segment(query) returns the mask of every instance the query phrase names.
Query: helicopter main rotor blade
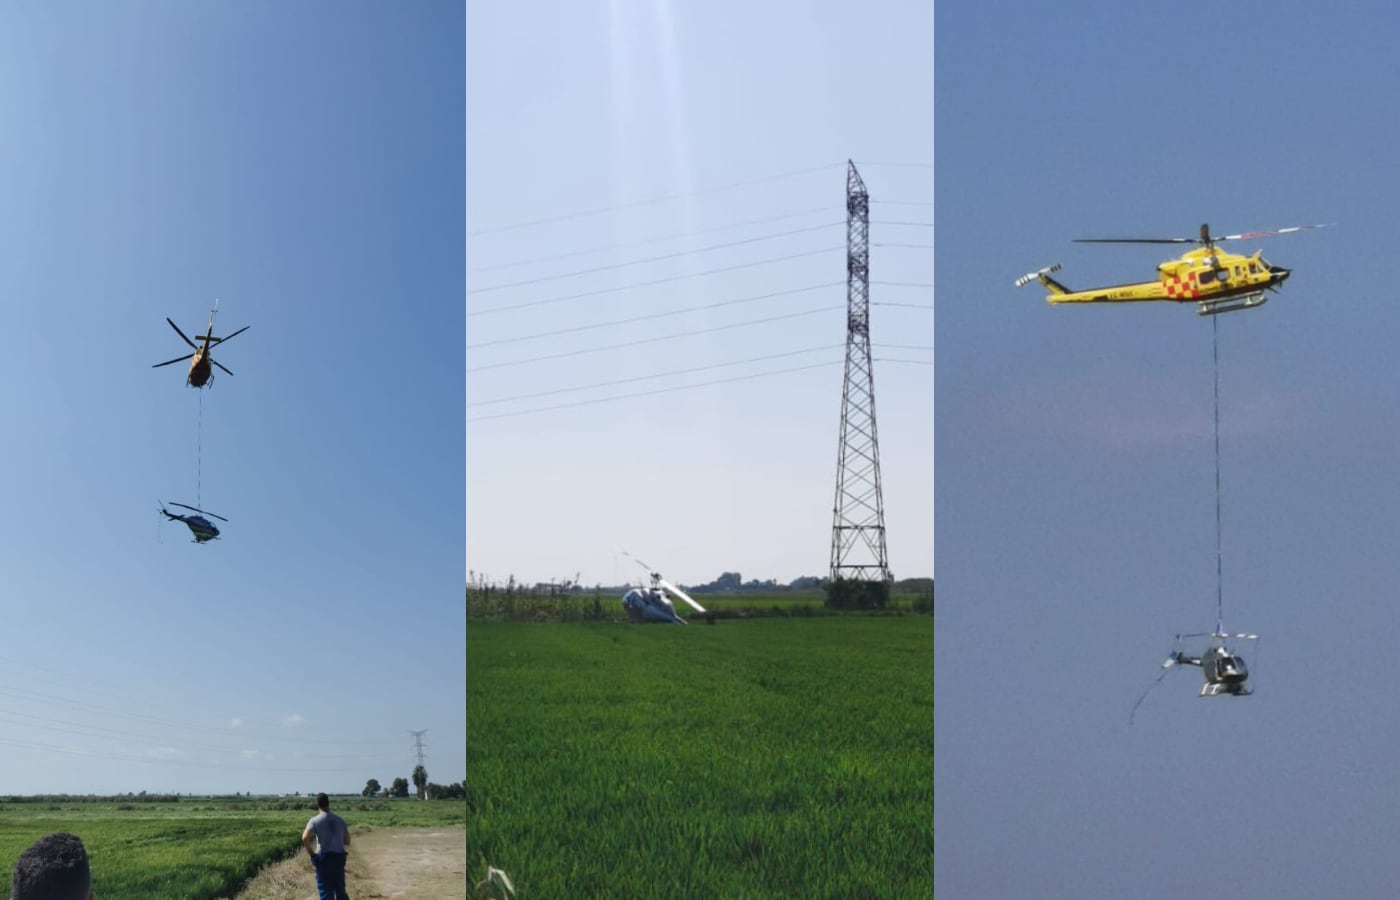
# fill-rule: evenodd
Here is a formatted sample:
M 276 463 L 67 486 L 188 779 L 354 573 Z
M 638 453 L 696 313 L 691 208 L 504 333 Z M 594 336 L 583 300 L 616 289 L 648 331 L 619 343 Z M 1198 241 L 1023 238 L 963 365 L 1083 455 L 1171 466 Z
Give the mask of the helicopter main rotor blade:
M 1180 244 L 1185 243 L 1207 245 L 1222 241 L 1253 239 L 1327 227 L 1332 223 L 1322 223 L 1271 230 L 1266 230 L 1219 236 L 1211 236 L 1206 225 L 1202 226 L 1200 237 L 1153 238 L 1149 239 L 1139 238 L 1080 239 L 1072 241 L 1083 243 L 1129 243 L 1152 244 Z
M 167 321 L 170 325 L 182 338 L 189 346 L 196 350 L 201 349 L 192 340 L 181 331 L 169 317 L 167 317 Z
M 175 502 L 173 502 L 169 505 L 177 506 L 195 511 L 205 515 L 208 515 L 226 522 L 230 521 L 224 517 L 203 510 L 199 508 L 184 504 Z
M 636 557 L 626 551 L 619 550 L 618 552 L 632 560 L 642 568 L 650 575 L 654 573 L 653 569 L 643 561 Z
M 1257 238 L 1291 233 L 1325 227 L 1332 223 L 1296 226 L 1280 229 L 1250 232 L 1231 235 L 1219 236 L 1211 239 L 1215 241 L 1253 239 Z
M 183 361 L 192 358 L 195 354 L 192 353 L 185 356 L 158 364 L 153 365 L 152 367 L 160 367 Z
M 1127 238 L 1111 238 L 1109 239 L 1074 239 L 1073 242 L 1086 243 L 1124 243 L 1157 244 L 1202 243 L 1198 238 L 1167 238 L 1149 239 Z
M 220 363 L 210 357 L 209 360 L 211 363 L 231 376 L 235 373 L 233 373 Z
M 659 583 L 662 588 L 682 599 L 699 612 L 704 613 L 707 612 L 703 607 L 691 598 L 684 592 L 664 579 L 660 579 Z
M 212 337 L 209 339 L 214 343 L 222 343 L 227 341 L 248 330 L 252 326 L 246 326 L 222 338 Z

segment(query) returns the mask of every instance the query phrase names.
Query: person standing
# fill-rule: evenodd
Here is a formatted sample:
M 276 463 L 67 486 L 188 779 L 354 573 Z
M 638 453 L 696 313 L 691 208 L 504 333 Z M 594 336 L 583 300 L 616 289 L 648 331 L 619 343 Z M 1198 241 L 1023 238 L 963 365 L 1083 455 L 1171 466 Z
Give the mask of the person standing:
M 53 833 L 40 838 L 20 855 L 13 870 L 11 893 L 12 900 L 95 900 L 96 895 L 91 889 L 91 877 L 88 857 L 84 846 L 78 837 L 69 833 Z
M 346 821 L 329 810 L 329 797 L 324 793 L 319 793 L 315 799 L 319 813 L 309 820 L 302 836 L 302 843 L 309 853 L 315 871 L 320 900 L 349 900 L 345 882 L 345 870 L 348 850 L 351 840 Z M 316 842 L 313 848 L 312 840 L 313 834 Z

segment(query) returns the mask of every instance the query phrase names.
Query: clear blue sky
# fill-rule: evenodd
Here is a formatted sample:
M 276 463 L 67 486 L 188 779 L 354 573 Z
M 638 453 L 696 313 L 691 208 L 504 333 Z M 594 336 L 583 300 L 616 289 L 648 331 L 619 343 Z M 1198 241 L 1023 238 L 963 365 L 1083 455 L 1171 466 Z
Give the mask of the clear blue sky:
M 828 569 L 845 335 L 845 162 L 857 160 L 872 198 L 871 242 L 924 246 L 871 248 L 872 280 L 931 284 L 933 175 L 932 6 L 923 0 L 854 12 L 848 4 L 819 2 L 803 6 L 725 2 L 660 3 L 474 4 L 467 27 L 467 566 L 490 577 L 617 584 L 637 574 L 613 549 L 628 549 L 679 583 L 708 582 L 727 569 L 758 579 L 825 574 Z M 871 326 L 890 565 L 898 577 L 931 575 L 933 566 L 933 315 L 930 309 L 875 305 Z M 930 306 L 931 289 L 874 286 L 872 301 Z M 813 168 L 817 171 L 726 190 L 713 189 Z M 663 389 L 651 396 L 582 403 Z
M 1201 890 L 1255 898 L 1390 897 L 1400 868 L 1387 848 L 1397 820 L 1393 799 L 1397 607 L 1395 458 L 1400 389 L 1395 373 L 1394 242 L 1400 208 L 1392 149 L 1400 140 L 1400 122 L 1385 105 L 1400 69 L 1392 44 L 1396 13 L 1380 5 L 1239 2 L 1194 9 L 1102 3 L 939 4 L 936 36 L 938 285 L 938 544 L 937 887 L 948 897 L 1174 898 Z M 1192 236 L 1203 221 L 1219 234 L 1329 221 L 1337 228 L 1231 245 L 1295 269 L 1290 283 L 1263 308 L 1220 318 L 1225 626 L 1261 633 L 1254 698 L 1199 700 L 1199 671 L 1171 672 L 1127 726 L 1133 700 L 1155 678 L 1177 632 L 1213 628 L 1216 584 L 1211 323 L 1189 306 L 1050 308 L 1039 285 L 1013 289 L 1017 275 L 1058 261 L 1071 288 L 1148 278 L 1173 247 L 1073 245 L 1076 237 Z
M 5 494 L 0 510 L 0 601 L 7 633 L 0 672 L 0 791 L 344 791 L 411 773 L 415 761 L 408 729 L 427 729 L 429 777 L 444 783 L 464 778 L 462 482 L 463 11 L 452 3 L 9 3 L 0 8 L 0 278 Z M 185 352 L 166 315 L 188 333 L 203 329 L 215 297 L 221 300 L 215 334 L 253 326 L 215 356 L 229 368 L 203 396 L 202 465 L 197 462 L 200 393 L 184 386 L 183 366 L 150 367 Z M 196 503 L 229 519 L 222 541 L 195 547 L 182 524 L 161 524 L 156 500 Z

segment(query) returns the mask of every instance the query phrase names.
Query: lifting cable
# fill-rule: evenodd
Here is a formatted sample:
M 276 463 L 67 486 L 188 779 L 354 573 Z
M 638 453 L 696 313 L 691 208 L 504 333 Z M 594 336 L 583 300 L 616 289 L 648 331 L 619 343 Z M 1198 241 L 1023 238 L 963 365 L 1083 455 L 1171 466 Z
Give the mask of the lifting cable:
M 1216 548 L 1217 574 L 1217 632 L 1222 631 L 1223 617 L 1223 582 L 1221 474 L 1219 380 L 1218 317 L 1212 315 L 1214 378 L 1214 439 L 1215 473 Z
M 197 498 L 196 507 L 202 506 L 202 406 L 203 388 L 198 391 L 199 400 L 198 404 L 197 447 Z

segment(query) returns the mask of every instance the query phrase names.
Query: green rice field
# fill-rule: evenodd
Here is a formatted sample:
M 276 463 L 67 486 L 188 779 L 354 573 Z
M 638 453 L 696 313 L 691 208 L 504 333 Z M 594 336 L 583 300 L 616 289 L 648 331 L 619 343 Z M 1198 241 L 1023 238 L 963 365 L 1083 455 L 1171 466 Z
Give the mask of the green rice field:
M 87 802 L 59 797 L 53 801 L 0 802 L 0 857 L 6 894 L 15 859 L 36 839 L 51 832 L 68 831 L 80 836 L 88 852 L 93 873 L 93 890 L 101 900 L 215 900 L 231 896 L 266 864 L 299 852 L 302 828 L 315 811 L 310 797 L 292 801 L 258 799 L 230 800 L 187 798 L 179 802 Z M 341 800 L 332 807 L 347 818 L 353 831 L 396 825 L 460 825 L 464 820 L 464 805 L 459 801 L 378 800 L 370 801 Z
M 493 865 L 509 871 L 521 899 L 548 897 L 904 898 L 933 896 L 934 621 L 930 614 L 733 620 L 677 626 L 594 623 L 536 624 L 474 621 L 467 630 L 467 871 Z

